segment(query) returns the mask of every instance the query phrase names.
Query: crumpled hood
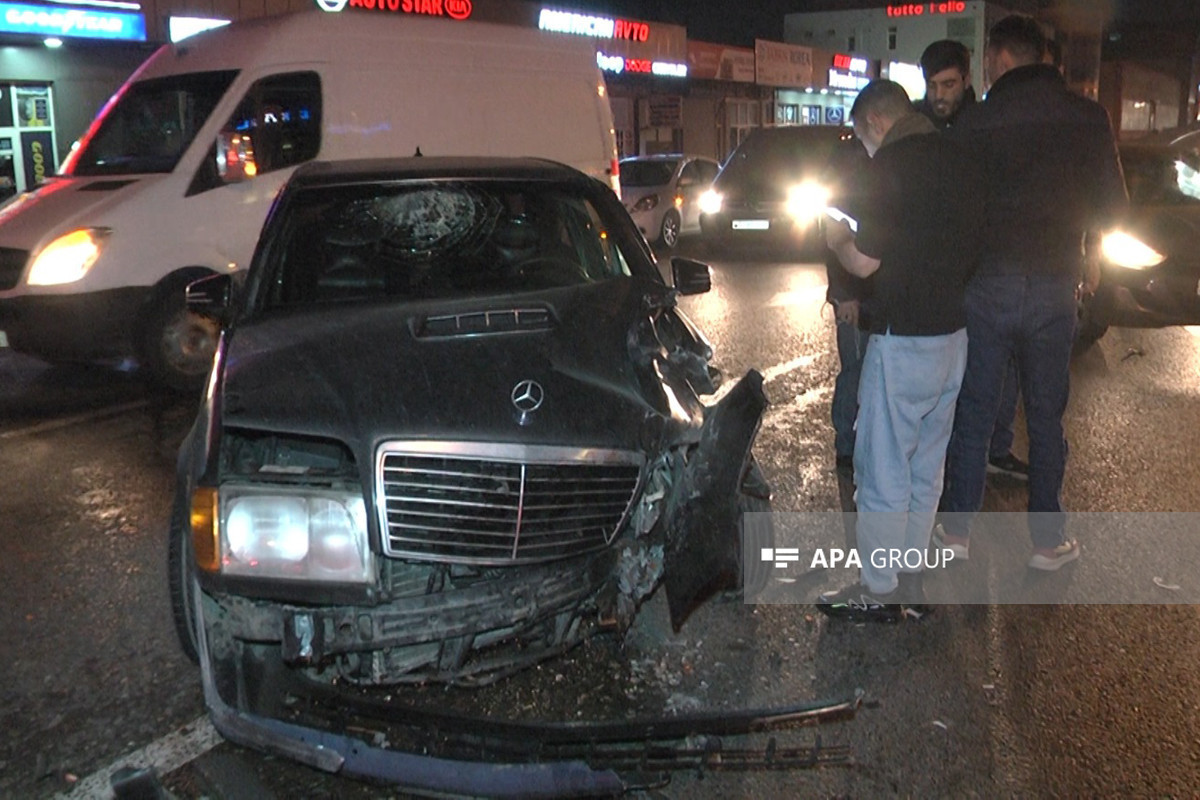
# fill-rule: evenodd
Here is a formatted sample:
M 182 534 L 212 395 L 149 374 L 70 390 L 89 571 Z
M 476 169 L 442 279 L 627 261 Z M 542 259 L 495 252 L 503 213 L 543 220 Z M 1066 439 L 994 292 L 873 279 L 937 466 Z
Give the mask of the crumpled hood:
M 86 225 L 104 225 L 104 214 L 110 206 L 124 202 L 131 194 L 145 190 L 161 182 L 167 175 L 149 175 L 110 177 L 56 177 L 50 179 L 33 191 L 18 196 L 0 209 L 0 246 L 28 250 L 32 250 L 64 233 L 81 226 L 81 220 L 86 219 Z
M 448 303 L 332 308 L 283 314 L 240 325 L 229 339 L 225 356 L 222 408 L 224 425 L 335 437 L 366 456 L 382 440 L 407 438 L 551 444 L 645 450 L 646 415 L 655 416 L 655 397 L 644 397 L 642 386 L 656 387 L 651 368 L 643 369 L 641 380 L 629 354 L 628 337 L 643 311 L 643 294 L 636 281 L 618 280 L 587 287 L 456 303 L 451 310 Z M 543 329 L 464 336 L 428 336 L 421 333 L 426 316 L 533 307 L 549 308 L 552 323 Z M 538 382 L 545 391 L 542 406 L 522 417 L 512 399 L 515 386 L 526 379 Z

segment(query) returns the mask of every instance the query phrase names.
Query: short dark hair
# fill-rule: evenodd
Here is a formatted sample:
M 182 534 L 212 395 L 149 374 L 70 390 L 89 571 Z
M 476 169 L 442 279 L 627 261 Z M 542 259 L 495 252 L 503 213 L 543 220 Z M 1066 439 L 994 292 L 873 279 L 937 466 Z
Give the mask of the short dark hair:
M 969 75 L 971 55 L 967 47 L 958 41 L 947 39 L 936 41 L 927 46 L 920 58 L 920 65 L 924 76 L 927 80 L 933 76 L 949 68 L 957 68 L 963 76 Z
M 1037 22 L 1031 17 L 1017 14 L 1013 14 L 1002 19 L 993 25 L 989 32 L 987 44 L 988 49 L 1008 52 L 1015 60 L 1022 64 L 1041 63 L 1046 52 L 1046 38 Z
M 859 93 L 851 108 L 850 115 L 852 120 L 861 120 L 871 111 L 890 118 L 898 118 L 912 112 L 912 102 L 905 90 L 900 84 L 884 79 L 876 79 L 869 82 Z

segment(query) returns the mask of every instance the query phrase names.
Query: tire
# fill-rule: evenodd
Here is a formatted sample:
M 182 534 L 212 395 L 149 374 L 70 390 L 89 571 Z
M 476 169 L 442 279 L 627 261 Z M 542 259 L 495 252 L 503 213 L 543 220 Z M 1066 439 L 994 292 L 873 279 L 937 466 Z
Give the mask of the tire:
M 140 363 L 154 383 L 182 393 L 194 393 L 203 386 L 215 353 L 219 329 L 214 321 L 190 312 L 186 307 L 186 287 L 190 283 L 212 273 L 205 271 L 187 271 L 171 276 L 157 286 L 142 318 L 138 340 L 138 355 Z
M 175 501 L 170 523 L 168 545 L 168 582 L 173 621 L 181 648 L 186 656 L 195 663 L 199 663 L 198 624 L 195 614 L 196 584 L 195 579 L 194 556 L 190 539 L 190 530 L 189 514 L 186 505 L 186 496 L 182 495 Z
M 668 211 L 663 217 L 660 227 L 660 231 L 657 243 L 666 249 L 673 250 L 678 244 L 680 234 L 681 222 L 679 214 L 674 211 Z
M 749 518 L 745 514 L 756 512 L 771 512 L 771 505 L 769 495 L 770 490 L 756 462 L 752 458 L 740 491 L 738 501 L 739 565 L 736 588 L 740 590 L 745 600 L 750 601 L 757 597 L 769 584 L 772 572 L 773 562 L 764 561 L 756 555 L 764 548 L 774 548 L 775 538 L 773 519 L 768 513 L 756 513 Z M 751 561 L 742 562 L 747 553 L 751 555 Z

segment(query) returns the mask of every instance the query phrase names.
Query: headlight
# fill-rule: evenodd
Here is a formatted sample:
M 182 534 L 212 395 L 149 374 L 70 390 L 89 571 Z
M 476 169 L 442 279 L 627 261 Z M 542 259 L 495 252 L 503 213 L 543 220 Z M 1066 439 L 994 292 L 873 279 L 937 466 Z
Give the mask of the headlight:
M 820 184 L 813 182 L 806 182 L 789 188 L 787 199 L 787 208 L 789 215 L 798 221 L 805 221 L 817 218 L 821 214 L 828 204 L 829 198 L 829 191 Z
M 217 507 L 210 516 L 196 511 L 205 511 L 213 496 L 212 489 L 199 489 L 193 503 L 193 533 L 199 567 L 219 570 L 222 574 L 260 578 L 362 584 L 373 580 L 373 558 L 368 545 L 365 503 L 361 494 L 326 490 L 280 487 L 228 486 L 218 491 Z M 206 563 L 205 555 L 220 553 L 218 558 Z M 217 519 L 216 531 L 204 526 Z
M 34 258 L 26 280 L 27 284 L 44 286 L 70 283 L 81 280 L 99 256 L 110 233 L 108 229 L 93 228 L 75 230 L 59 237 L 42 249 Z
M 655 193 L 641 198 L 632 206 L 632 211 L 637 212 L 642 212 L 654 209 L 659 204 L 659 197 Z
M 1113 265 L 1129 269 L 1140 270 L 1152 268 L 1165 260 L 1165 256 L 1144 243 L 1133 235 L 1120 231 L 1115 231 L 1103 235 L 1101 247 L 1104 258 Z
M 723 204 L 723 196 L 718 192 L 712 189 L 708 189 L 699 197 L 699 207 L 702 213 L 707 214 L 716 214 L 720 212 Z

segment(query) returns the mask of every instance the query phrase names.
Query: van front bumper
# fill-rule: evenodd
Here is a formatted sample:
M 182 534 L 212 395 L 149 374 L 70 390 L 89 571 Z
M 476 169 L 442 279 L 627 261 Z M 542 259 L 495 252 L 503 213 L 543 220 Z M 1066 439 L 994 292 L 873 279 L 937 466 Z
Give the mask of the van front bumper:
M 0 326 L 13 350 L 51 362 L 96 361 L 125 357 L 133 354 L 134 330 L 149 292 L 149 287 L 123 287 L 116 289 L 69 295 L 28 295 L 0 298 Z

